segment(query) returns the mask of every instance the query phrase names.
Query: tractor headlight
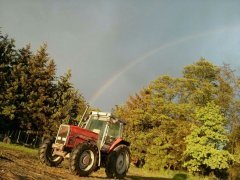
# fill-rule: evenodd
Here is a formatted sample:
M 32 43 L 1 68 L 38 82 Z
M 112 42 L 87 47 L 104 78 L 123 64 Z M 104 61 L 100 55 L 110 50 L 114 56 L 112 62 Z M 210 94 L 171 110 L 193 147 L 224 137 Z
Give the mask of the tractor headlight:
M 55 144 L 56 143 L 65 145 L 67 140 L 68 135 L 70 130 L 70 126 L 68 125 L 61 125 L 59 128 L 59 129 L 56 140 Z

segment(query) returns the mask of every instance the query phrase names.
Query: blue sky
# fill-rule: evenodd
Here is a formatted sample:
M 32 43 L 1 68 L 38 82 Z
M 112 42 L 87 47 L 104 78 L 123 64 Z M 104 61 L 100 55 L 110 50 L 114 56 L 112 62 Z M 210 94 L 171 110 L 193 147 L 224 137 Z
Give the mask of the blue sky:
M 180 77 L 183 67 L 194 62 L 203 57 L 220 66 L 223 62 L 229 64 L 235 69 L 240 70 L 240 1 L 214 0 L 155 0 L 113 0 L 109 1 L 97 0 L 88 1 L 74 0 L 53 0 L 49 1 L 43 0 L 0 0 L 0 26 L 3 32 L 16 40 L 17 47 L 22 47 L 30 42 L 35 52 L 44 41 L 48 44 L 48 51 L 50 55 L 56 62 L 58 75 L 65 73 L 68 69 L 72 69 L 72 81 L 90 104 L 105 111 L 110 111 L 114 106 L 124 103 L 130 95 L 133 95 L 148 84 L 152 80 L 163 74 Z

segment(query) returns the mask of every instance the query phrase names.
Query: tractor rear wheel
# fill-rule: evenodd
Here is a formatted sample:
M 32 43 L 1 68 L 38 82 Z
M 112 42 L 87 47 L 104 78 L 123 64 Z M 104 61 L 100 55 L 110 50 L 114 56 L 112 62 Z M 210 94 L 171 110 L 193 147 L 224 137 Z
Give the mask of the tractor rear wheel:
M 52 144 L 54 143 L 54 139 L 53 138 L 49 138 L 45 140 L 44 140 L 42 144 L 40 145 L 39 150 L 39 156 L 40 162 L 49 166 L 55 166 L 55 167 L 59 165 L 63 160 L 63 157 L 57 155 L 53 155 L 53 151 Z
M 125 177 L 128 170 L 130 166 L 130 153 L 129 148 L 125 145 L 119 145 L 109 154 L 107 158 L 106 167 L 105 171 L 108 178 L 113 178 L 122 179 Z
M 98 149 L 96 145 L 88 142 L 84 142 L 75 147 L 72 152 L 70 158 L 70 168 L 73 173 L 80 176 L 87 176 L 95 170 L 97 165 L 98 159 Z

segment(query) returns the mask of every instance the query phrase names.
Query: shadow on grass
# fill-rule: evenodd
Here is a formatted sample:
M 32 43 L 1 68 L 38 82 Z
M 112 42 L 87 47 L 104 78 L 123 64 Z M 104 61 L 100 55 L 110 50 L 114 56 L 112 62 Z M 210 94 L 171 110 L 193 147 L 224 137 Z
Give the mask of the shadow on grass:
M 167 178 L 153 177 L 145 177 L 134 175 L 129 175 L 125 177 L 124 180 L 172 180 L 172 178 Z M 109 179 L 106 177 L 102 177 L 96 176 L 98 177 L 94 176 L 89 176 L 89 178 L 91 178 L 96 179 L 94 178 L 101 179 Z M 179 180 L 183 180 L 181 179 L 176 179 Z M 112 178 L 111 180 L 113 180 Z
M 178 173 L 180 174 L 175 174 L 173 178 L 171 179 L 176 180 L 187 180 L 187 175 L 182 173 Z
M 131 175 L 126 177 L 126 180 L 171 180 L 169 179 L 174 180 L 187 180 L 187 176 L 186 174 L 178 173 L 180 174 L 175 174 L 173 178 L 168 178 L 152 177 L 143 177 L 135 175 Z
M 8 180 L 12 179 L 10 180 L 25 180 L 30 179 L 26 176 L 21 176 L 14 173 L 9 170 L 4 170 L 0 169 L 0 179 L 6 180 L 10 179 Z
M 1 155 L 0 156 L 0 160 L 6 160 L 4 161 L 14 162 L 12 160 L 8 158 Z
M 88 176 L 84 178 L 97 179 L 107 179 L 107 177 L 93 176 Z M 82 177 L 81 176 L 81 178 L 82 178 Z
M 144 177 L 133 175 L 129 175 L 131 176 L 128 176 L 124 179 L 129 180 L 169 180 L 172 178 L 167 178 L 153 177 Z

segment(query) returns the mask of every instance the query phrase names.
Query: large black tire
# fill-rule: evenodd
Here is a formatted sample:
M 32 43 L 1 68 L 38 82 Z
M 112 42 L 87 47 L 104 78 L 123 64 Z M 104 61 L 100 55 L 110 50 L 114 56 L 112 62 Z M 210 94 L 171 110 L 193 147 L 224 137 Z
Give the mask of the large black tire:
M 53 166 L 55 167 L 59 165 L 63 160 L 63 157 L 55 155 L 53 157 L 53 151 L 52 144 L 54 143 L 54 139 L 53 138 L 49 139 L 51 138 L 44 140 L 42 144 L 40 145 L 39 150 L 39 156 L 40 162 L 49 166 Z
M 73 174 L 74 173 L 76 175 L 83 176 L 87 176 L 93 172 L 97 168 L 97 164 L 99 155 L 97 146 L 94 144 L 89 142 L 85 142 L 76 146 L 73 150 L 70 157 L 70 168 Z
M 108 178 L 112 178 L 123 179 L 126 175 L 130 166 L 130 153 L 129 148 L 125 145 L 119 145 L 109 154 L 107 158 L 106 167 L 105 171 Z

